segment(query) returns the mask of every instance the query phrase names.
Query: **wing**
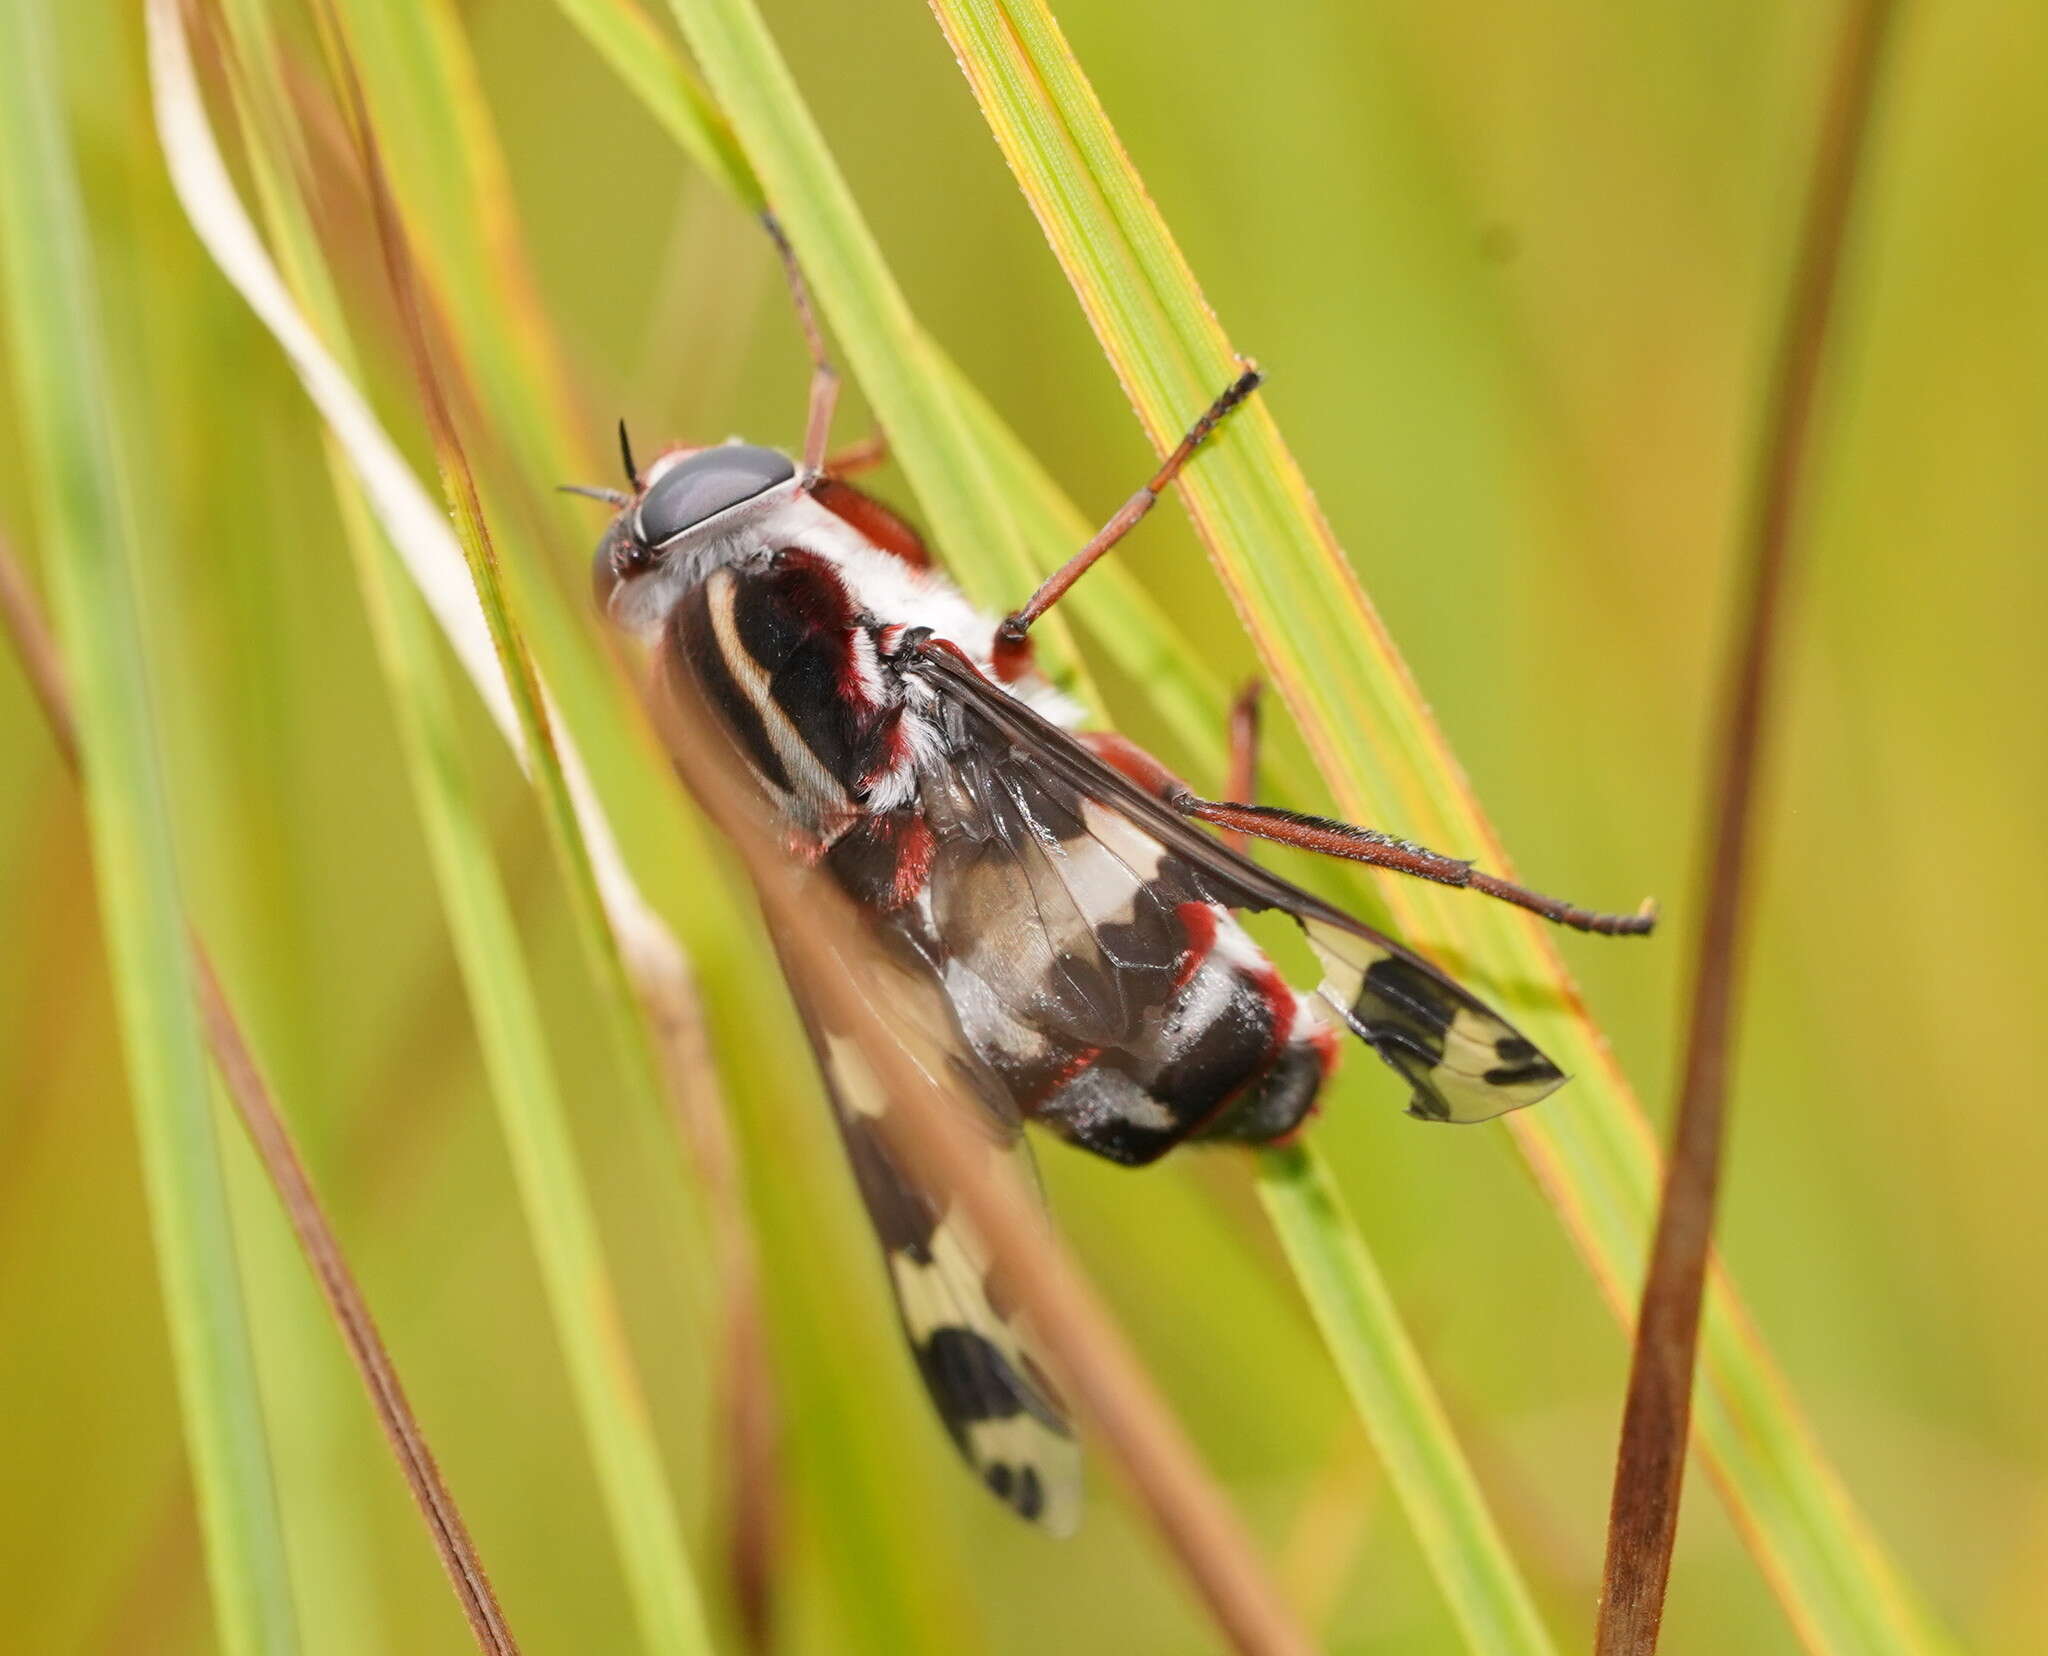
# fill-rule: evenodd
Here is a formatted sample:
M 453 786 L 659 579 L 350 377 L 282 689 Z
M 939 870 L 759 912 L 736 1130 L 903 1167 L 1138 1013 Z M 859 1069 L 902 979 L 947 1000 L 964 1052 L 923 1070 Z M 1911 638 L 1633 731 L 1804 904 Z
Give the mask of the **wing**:
M 906 1338 L 922 1379 L 949 1437 L 987 1487 L 1015 1511 L 1057 1535 L 1071 1534 L 1078 1522 L 1081 1501 L 1080 1450 L 1065 1412 L 990 1266 L 988 1251 L 963 1214 L 913 1177 L 890 1146 L 880 1124 L 890 1100 L 858 1040 L 823 1017 L 785 948 L 784 965 L 822 1071 L 859 1190 L 881 1246 Z M 1015 1158 L 1035 1188 L 1035 1174 L 1013 1104 L 963 1042 L 937 978 L 913 950 L 888 948 L 885 933 L 876 933 L 866 957 L 852 962 L 877 1026 L 888 1030 L 923 1074 L 961 1101 L 962 1114 L 981 1128 L 991 1155 Z
M 953 814 L 986 838 L 980 861 L 1008 867 L 976 878 L 1030 904 L 1056 954 L 1049 972 L 1034 958 L 1029 973 L 1004 973 L 1000 960 L 1007 943 L 979 944 L 976 924 L 946 925 L 950 892 L 934 903 L 947 946 L 987 979 L 1020 983 L 1009 995 L 1021 1018 L 1067 1017 L 1066 1028 L 1112 1033 L 1120 1017 L 1128 1026 L 1133 978 L 1107 967 L 1160 968 L 1153 903 L 1176 910 L 1189 894 L 1235 909 L 1285 911 L 1301 925 L 1325 970 L 1320 992 L 1350 1028 L 1411 1085 L 1410 1113 L 1427 1120 L 1477 1122 L 1538 1101 L 1563 1082 L 1563 1073 L 1504 1019 L 1434 966 L 1361 922 L 1229 849 L 1034 710 L 985 678 L 951 644 L 927 639 L 897 657 L 902 670 L 931 689 L 960 728 L 949 750 L 973 763 L 927 782 L 926 812 L 943 818 L 945 790 L 970 790 Z M 1062 818 L 1080 821 L 1086 833 L 1049 850 L 1048 839 L 1064 839 Z M 1114 863 L 1126 870 L 1125 884 L 1108 893 Z M 1061 924 L 1069 907 L 1094 924 Z M 1095 987 L 1105 974 L 1119 986 L 1108 992 Z M 994 913 L 1001 905 L 993 900 L 970 905 Z

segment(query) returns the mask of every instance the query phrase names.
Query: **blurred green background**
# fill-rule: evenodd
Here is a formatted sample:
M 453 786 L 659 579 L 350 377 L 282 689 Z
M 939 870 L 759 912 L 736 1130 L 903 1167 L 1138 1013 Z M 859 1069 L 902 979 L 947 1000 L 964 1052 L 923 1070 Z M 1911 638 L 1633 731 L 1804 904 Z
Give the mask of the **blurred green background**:
M 1524 7 L 1067 0 L 1060 19 L 1237 345 L 1258 355 L 1292 446 L 1528 879 L 1605 907 L 1659 893 L 1669 923 L 1648 947 L 1569 941 L 1570 963 L 1660 1122 L 1673 1077 L 1705 737 L 1752 431 L 1835 22 L 1829 11 L 1740 3 L 1688 12 L 1551 0 Z M 2009 0 L 1908 8 L 1895 37 L 1826 395 L 1818 478 L 1781 697 L 1722 1235 L 1726 1256 L 1828 1454 L 1909 1577 L 1971 1650 L 2038 1650 L 2048 1618 L 2048 1245 L 2033 1045 L 2048 902 L 2032 861 L 2048 791 L 2041 643 L 2048 519 L 2048 11 Z M 541 1300 L 308 407 L 277 353 L 192 240 L 154 147 L 136 7 L 89 0 L 63 8 L 61 40 L 143 547 L 150 650 L 191 901 L 288 1109 L 513 1622 L 530 1651 L 630 1649 L 632 1627 Z M 77 797 L 11 663 L 0 672 L 0 1650 L 203 1651 L 210 1627 Z M 1161 1652 L 1206 1649 L 1211 1637 L 1107 1478 L 1079 1542 L 1052 1544 L 1008 1521 L 957 1470 L 915 1391 L 816 1102 L 802 1093 L 779 989 L 761 981 L 760 1065 L 793 1080 L 780 1131 L 747 1138 L 781 1370 L 793 1531 L 785 1558 L 786 1648 Z M 551 6 L 480 0 L 458 11 L 496 120 L 537 292 L 598 453 L 620 412 L 642 438 L 800 438 L 803 356 L 761 235 L 672 145 Z M 1331 1650 L 1453 1650 L 1456 1638 L 1233 1159 L 1184 1157 L 1142 1178 L 1046 1153 L 1057 1216 Z M 1401 1118 L 1391 1080 L 1356 1053 L 1318 1128 L 1523 1566 L 1568 1648 L 1590 1624 L 1626 1350 L 1502 1132 L 1428 1133 Z M 1120 502 L 1150 463 L 1126 407 L 922 6 L 769 2 L 765 10 L 919 317 L 1091 513 Z M 358 1389 L 239 1136 L 224 1130 L 309 1650 L 456 1650 L 465 1636 Z M 612 1107 L 603 1047 L 532 798 L 466 698 L 465 717 L 680 1498 L 701 1534 L 715 1529 L 706 1277 L 661 1123 Z M 1701 1476 L 1691 1484 L 1664 1649 L 1684 1653 L 1795 1649 L 1795 1637 Z M 1233 676 L 1251 658 L 1182 518 L 1166 510 L 1126 549 L 1132 564 Z M 386 420 L 426 453 L 368 241 L 339 260 Z M 561 606 L 577 606 L 594 522 L 566 504 L 548 524 Z M 34 564 L 36 533 L 16 446 L 0 442 L 0 526 Z M 665 860 L 658 837 L 628 850 L 670 904 L 729 872 Z M 1118 707 L 1150 735 L 1139 686 Z

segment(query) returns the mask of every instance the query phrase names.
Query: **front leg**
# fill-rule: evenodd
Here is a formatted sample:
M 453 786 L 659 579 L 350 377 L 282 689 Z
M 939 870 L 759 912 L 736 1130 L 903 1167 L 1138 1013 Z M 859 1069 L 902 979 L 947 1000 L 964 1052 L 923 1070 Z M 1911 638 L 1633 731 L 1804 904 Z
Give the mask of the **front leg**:
M 1067 563 L 1045 580 L 1023 607 L 1009 615 L 998 627 L 992 653 L 998 667 L 1023 657 L 1029 628 L 1063 597 L 1085 572 L 1136 526 L 1202 445 L 1224 421 L 1262 382 L 1261 370 L 1247 359 L 1240 359 L 1241 372 L 1202 413 L 1156 471 Z

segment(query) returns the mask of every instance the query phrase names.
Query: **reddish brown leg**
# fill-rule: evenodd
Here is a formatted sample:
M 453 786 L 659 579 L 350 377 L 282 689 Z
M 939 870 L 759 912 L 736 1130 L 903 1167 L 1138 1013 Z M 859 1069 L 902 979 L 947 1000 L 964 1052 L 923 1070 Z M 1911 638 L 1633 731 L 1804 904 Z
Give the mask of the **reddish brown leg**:
M 834 451 L 824 459 L 822 468 L 826 476 L 842 479 L 852 477 L 879 467 L 889 458 L 890 448 L 886 433 L 878 429 L 867 437 Z
M 1101 556 L 1123 538 L 1149 511 L 1205 439 L 1261 382 L 1262 376 L 1255 364 L 1241 358 L 1242 372 L 1201 415 L 1147 483 L 1135 493 L 1070 561 L 1046 580 L 1023 607 L 1006 618 L 998 629 L 998 639 L 1014 646 L 1022 643 L 1031 625 L 1050 609 Z
M 1561 925 L 1600 935 L 1648 935 L 1657 919 L 1654 902 L 1648 901 L 1632 916 L 1594 912 L 1476 870 L 1470 864 L 1372 830 L 1270 807 L 1204 800 L 1184 794 L 1170 801 L 1183 814 L 1233 832 L 1384 868 L 1452 886 L 1471 889 L 1521 907 Z
M 824 339 L 795 251 L 772 213 L 762 212 L 761 219 L 777 249 L 812 362 L 812 374 L 803 458 L 805 473 L 815 476 L 825 469 L 831 419 L 838 395 L 839 379 L 826 354 Z
M 1256 677 L 1247 681 L 1231 708 L 1229 720 L 1229 760 L 1225 793 L 1236 799 L 1252 797 L 1257 791 L 1257 773 L 1260 739 L 1260 710 L 1263 682 Z M 1220 836 L 1232 850 L 1242 855 L 1246 849 L 1246 836 L 1239 830 L 1223 830 Z

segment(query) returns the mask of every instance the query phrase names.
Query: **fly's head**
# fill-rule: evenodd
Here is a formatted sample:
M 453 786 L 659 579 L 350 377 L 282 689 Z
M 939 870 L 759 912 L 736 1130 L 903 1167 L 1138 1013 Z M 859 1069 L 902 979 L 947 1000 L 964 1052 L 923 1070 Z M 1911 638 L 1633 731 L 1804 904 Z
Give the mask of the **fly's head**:
M 708 448 L 676 448 L 657 457 L 643 477 L 636 468 L 621 424 L 621 450 L 631 491 L 569 487 L 619 508 L 598 544 L 592 567 L 593 593 L 599 612 L 629 631 L 643 634 L 657 628 L 678 596 L 717 565 L 746 555 L 760 521 L 803 493 L 810 484 L 790 457 L 776 450 L 734 442 Z

